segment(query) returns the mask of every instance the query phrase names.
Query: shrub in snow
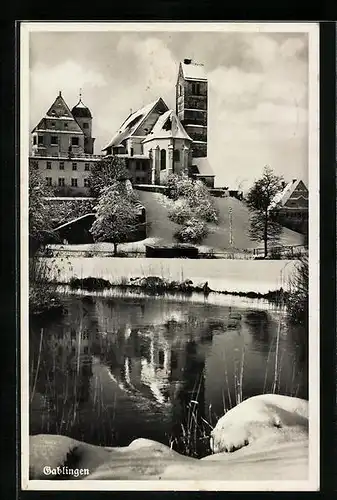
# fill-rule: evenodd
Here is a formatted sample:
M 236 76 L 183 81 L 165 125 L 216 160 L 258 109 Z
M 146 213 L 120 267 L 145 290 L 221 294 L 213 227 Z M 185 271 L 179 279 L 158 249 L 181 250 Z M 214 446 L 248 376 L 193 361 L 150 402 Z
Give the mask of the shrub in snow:
M 192 243 L 196 244 L 201 242 L 208 234 L 208 229 L 206 223 L 196 218 L 192 217 L 192 218 L 186 221 L 184 225 L 183 225 L 175 232 L 174 236 L 177 241 L 181 243 Z

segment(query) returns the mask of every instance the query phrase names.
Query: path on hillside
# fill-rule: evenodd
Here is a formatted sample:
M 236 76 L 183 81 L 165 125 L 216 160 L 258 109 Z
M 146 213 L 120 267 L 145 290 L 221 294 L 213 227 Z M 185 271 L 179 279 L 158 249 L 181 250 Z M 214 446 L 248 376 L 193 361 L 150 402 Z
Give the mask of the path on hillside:
M 203 243 L 203 246 L 209 247 L 219 252 L 233 248 L 239 249 L 258 248 L 262 248 L 264 244 L 251 241 L 248 236 L 249 222 L 249 213 L 248 209 L 243 202 L 231 197 L 225 198 L 213 198 L 217 207 L 218 207 L 220 216 L 218 225 L 211 225 L 211 229 L 210 233 Z M 164 243 L 170 244 L 175 242 L 173 235 L 178 226 L 168 219 L 168 200 L 165 195 L 137 190 L 136 193 L 142 203 L 146 209 L 147 221 L 149 223 L 148 232 L 148 237 L 152 239 L 161 239 Z M 302 235 L 286 228 L 284 228 L 280 243 L 283 245 L 301 245 L 303 239 Z M 230 241 L 230 234 L 229 209 L 232 208 L 232 239 L 233 243 L 231 248 Z

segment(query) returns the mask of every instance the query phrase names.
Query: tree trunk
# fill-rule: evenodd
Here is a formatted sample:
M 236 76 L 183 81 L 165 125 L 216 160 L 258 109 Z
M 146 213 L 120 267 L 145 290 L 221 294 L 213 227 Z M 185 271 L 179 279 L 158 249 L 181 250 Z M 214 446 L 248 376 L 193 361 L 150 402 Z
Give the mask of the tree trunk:
M 114 247 L 114 256 L 117 256 L 117 248 L 118 244 L 117 243 L 113 243 Z
M 266 210 L 265 215 L 264 232 L 264 250 L 265 258 L 267 257 L 268 251 L 268 213 Z

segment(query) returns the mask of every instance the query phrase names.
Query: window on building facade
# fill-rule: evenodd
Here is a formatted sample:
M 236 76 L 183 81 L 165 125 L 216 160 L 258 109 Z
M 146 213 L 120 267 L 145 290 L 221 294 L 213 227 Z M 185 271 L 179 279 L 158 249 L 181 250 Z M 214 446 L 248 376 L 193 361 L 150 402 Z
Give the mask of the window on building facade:
M 77 163 L 75 162 L 73 163 L 72 164 L 72 170 L 75 171 L 77 170 Z
M 173 153 L 173 159 L 175 162 L 179 162 L 180 160 L 180 151 L 176 149 L 175 149 Z
M 60 162 L 59 164 L 59 168 L 60 170 L 64 170 L 64 162 Z
M 90 171 L 90 167 L 89 163 L 85 163 L 85 166 L 84 170 L 86 171 Z
M 39 146 L 44 144 L 44 139 L 42 135 L 38 135 L 38 144 Z
M 79 144 L 79 138 L 77 137 L 72 137 L 71 140 L 71 145 L 74 146 L 78 146 Z
M 196 95 L 200 95 L 200 83 L 192 83 L 192 94 Z
M 47 161 L 46 163 L 46 167 L 47 169 L 51 169 L 52 167 L 52 165 L 50 161 Z
M 65 178 L 60 178 L 59 177 L 58 182 L 59 187 L 64 187 L 65 185 Z
M 166 168 L 166 150 L 164 149 L 162 149 L 160 153 L 160 168 L 161 170 L 165 170 Z
M 56 123 L 55 125 L 55 122 L 52 122 L 51 125 L 53 127 L 55 127 Z
M 83 124 L 83 128 L 88 129 L 89 128 L 89 124 L 86 122 L 84 123 Z
M 183 85 L 179 84 L 179 96 L 182 96 L 182 86 Z
M 34 134 L 33 139 L 33 145 L 36 145 L 37 143 L 37 138 Z
M 73 187 L 77 187 L 78 185 L 78 179 L 76 178 L 72 178 L 71 181 L 71 186 Z
M 68 123 L 64 123 L 64 128 L 68 128 Z
M 57 145 L 58 143 L 58 137 L 56 136 L 51 136 L 51 145 Z
M 87 178 L 85 178 L 84 181 L 84 187 L 90 187 L 90 180 Z
M 130 156 L 133 156 L 134 152 L 134 148 L 131 147 L 130 150 Z
M 136 161 L 136 170 L 140 170 L 141 168 L 141 162 L 140 161 Z
M 53 178 L 49 177 L 44 178 L 46 179 L 46 185 L 48 186 L 52 186 L 52 179 Z

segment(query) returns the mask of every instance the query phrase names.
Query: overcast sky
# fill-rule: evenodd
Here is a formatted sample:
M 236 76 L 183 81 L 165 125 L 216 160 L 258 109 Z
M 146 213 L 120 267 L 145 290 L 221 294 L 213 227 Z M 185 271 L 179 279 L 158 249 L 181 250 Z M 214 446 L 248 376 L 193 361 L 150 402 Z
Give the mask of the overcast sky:
M 34 127 L 45 114 L 60 90 L 70 108 L 77 103 L 80 87 L 83 101 L 91 110 L 93 117 L 93 134 L 96 138 L 95 153 L 100 152 L 130 112 L 160 97 L 175 110 L 175 86 L 179 62 L 184 58 L 191 58 L 205 65 L 209 83 L 208 156 L 216 176 L 216 185 L 246 189 L 262 172 L 264 165 L 268 164 L 287 181 L 300 176 L 306 183 L 308 178 L 308 113 L 307 104 L 308 82 L 308 54 L 307 33 L 294 33 L 126 32 L 42 32 L 30 34 L 30 128 Z

